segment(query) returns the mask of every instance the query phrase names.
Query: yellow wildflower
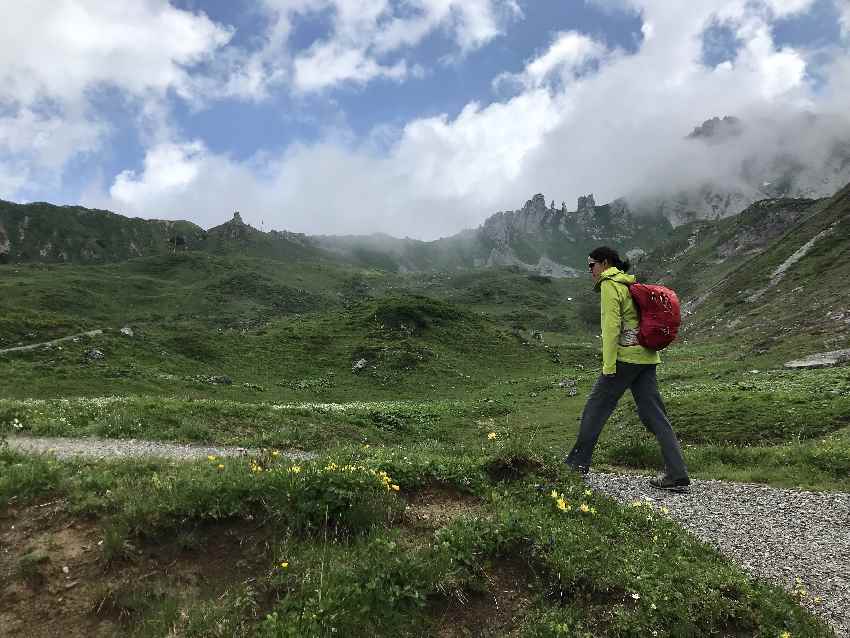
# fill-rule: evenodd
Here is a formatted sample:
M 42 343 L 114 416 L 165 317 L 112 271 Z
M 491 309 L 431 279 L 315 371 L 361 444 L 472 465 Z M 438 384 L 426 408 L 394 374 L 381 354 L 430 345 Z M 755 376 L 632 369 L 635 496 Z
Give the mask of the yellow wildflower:
M 393 484 L 391 486 L 392 490 L 397 491 L 401 490 L 400 489 L 399 485 Z
M 288 568 L 289 563 L 287 562 L 281 562 L 280 565 L 281 568 L 284 569 Z
M 207 457 L 209 461 L 213 462 L 213 461 L 217 460 L 217 456 L 213 455 L 208 455 Z
M 495 432 L 490 432 L 487 436 L 488 439 L 490 440 L 494 440 L 498 437 L 497 436 Z
M 637 501 L 633 501 L 631 504 L 632 507 L 638 508 L 642 506 L 642 502 L 639 500 L 635 500 Z
M 592 496 L 592 492 L 590 489 L 586 489 L 584 492 L 584 495 L 588 497 Z
M 556 506 L 562 511 L 571 511 L 571 506 L 567 503 L 563 497 L 559 497 L 556 502 Z
M 273 450 L 272 452 L 272 456 L 277 457 L 280 455 L 280 452 L 276 450 Z
M 551 497 L 556 500 L 559 496 L 558 491 L 553 489 L 551 493 Z
M 597 511 L 595 507 L 590 507 L 590 512 L 592 515 L 596 515 L 597 513 Z
M 585 503 L 583 503 L 579 506 L 579 510 L 584 513 L 588 513 L 590 510 L 589 506 Z
M 222 464 L 218 464 L 217 467 L 217 469 L 222 470 L 226 467 Z
M 792 638 L 790 632 L 786 631 L 784 631 L 779 634 L 779 638 Z

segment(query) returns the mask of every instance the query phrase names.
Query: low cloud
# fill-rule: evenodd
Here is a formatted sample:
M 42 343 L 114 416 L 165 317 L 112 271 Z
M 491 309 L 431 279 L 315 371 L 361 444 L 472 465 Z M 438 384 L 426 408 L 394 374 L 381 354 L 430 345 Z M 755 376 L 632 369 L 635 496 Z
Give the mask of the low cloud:
M 279 156 L 259 155 L 244 163 L 208 150 L 200 140 L 183 143 L 164 143 L 148 150 L 141 172 L 126 171 L 118 176 L 106 195 L 88 195 L 87 205 L 103 207 L 133 215 L 176 219 L 189 218 L 207 227 L 221 223 L 234 210 L 240 210 L 247 221 L 268 228 L 281 228 L 314 234 L 365 234 L 380 231 L 395 235 L 435 238 L 478 223 L 482 210 L 493 211 L 502 199 L 524 196 L 519 193 L 503 194 L 503 186 L 511 187 L 522 170 L 524 159 L 556 122 L 559 107 L 546 90 L 524 93 L 505 104 L 497 103 L 485 108 L 470 103 L 454 121 L 444 116 L 414 121 L 398 132 L 400 140 L 386 156 L 368 144 L 353 146 L 344 138 L 330 138 L 317 145 L 295 145 Z M 480 161 L 483 156 L 497 161 Z

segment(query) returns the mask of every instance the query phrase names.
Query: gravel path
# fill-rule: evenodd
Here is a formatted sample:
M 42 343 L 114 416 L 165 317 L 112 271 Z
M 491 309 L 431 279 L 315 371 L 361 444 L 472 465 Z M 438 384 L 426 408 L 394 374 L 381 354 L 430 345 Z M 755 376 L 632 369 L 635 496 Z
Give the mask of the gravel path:
M 779 585 L 791 592 L 803 590 L 807 593 L 799 597 L 803 605 L 826 620 L 840 638 L 850 638 L 850 493 L 817 493 L 714 480 L 694 481 L 689 494 L 678 494 L 658 491 L 648 486 L 647 477 L 592 472 L 585 478 L 588 485 L 622 502 L 645 500 L 667 507 L 671 518 L 702 540 L 713 546 L 755 576 Z
M 100 459 L 122 457 L 144 457 L 148 456 L 172 459 L 202 459 L 210 455 L 225 457 L 239 456 L 251 453 L 256 450 L 230 446 L 208 446 L 166 443 L 142 440 L 51 438 L 19 437 L 11 437 L 7 439 L 11 449 L 25 452 L 48 453 L 54 454 L 57 458 L 82 457 Z M 280 455 L 296 460 L 314 458 L 316 454 L 300 451 L 288 451 L 282 450 Z

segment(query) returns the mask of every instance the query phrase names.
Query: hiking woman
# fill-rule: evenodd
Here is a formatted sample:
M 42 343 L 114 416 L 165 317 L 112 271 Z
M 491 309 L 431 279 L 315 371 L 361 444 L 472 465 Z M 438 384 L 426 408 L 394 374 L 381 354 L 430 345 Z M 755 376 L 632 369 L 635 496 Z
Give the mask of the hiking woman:
M 647 429 L 654 434 L 660 446 L 666 469 L 649 482 L 655 488 L 687 492 L 690 482 L 679 443 L 669 421 L 657 386 L 656 367 L 660 362 L 659 352 L 642 347 L 637 341 L 638 313 L 627 284 L 635 283 L 634 276 L 626 274 L 630 266 L 629 262 L 621 260 L 617 252 L 608 247 L 598 247 L 589 254 L 588 263 L 595 289 L 601 293 L 602 373 L 593 387 L 582 414 L 580 428 L 575 445 L 564 461 L 570 468 L 583 474 L 589 471 L 593 451 L 604 425 L 627 389 L 631 390 L 641 420 Z

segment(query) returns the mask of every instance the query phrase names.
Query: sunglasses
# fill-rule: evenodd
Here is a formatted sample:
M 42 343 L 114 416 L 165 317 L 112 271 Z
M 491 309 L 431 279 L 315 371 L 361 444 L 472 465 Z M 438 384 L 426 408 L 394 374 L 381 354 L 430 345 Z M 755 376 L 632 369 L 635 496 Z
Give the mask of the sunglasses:
M 588 268 L 591 272 L 592 271 L 594 266 L 598 264 L 600 262 L 588 262 Z

